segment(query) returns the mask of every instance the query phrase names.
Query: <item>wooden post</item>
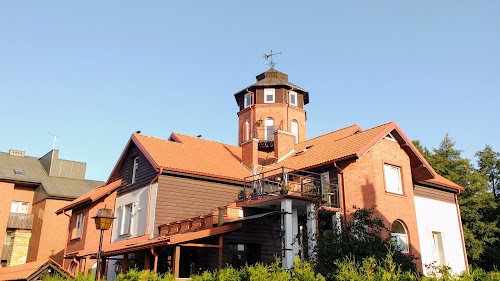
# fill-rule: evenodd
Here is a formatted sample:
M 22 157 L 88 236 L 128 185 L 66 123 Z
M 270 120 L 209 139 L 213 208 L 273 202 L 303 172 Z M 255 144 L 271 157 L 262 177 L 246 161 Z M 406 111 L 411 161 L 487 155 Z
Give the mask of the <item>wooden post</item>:
M 175 278 L 179 278 L 180 272 L 180 251 L 181 247 L 180 246 L 176 246 L 174 252 L 174 266 L 173 271 Z
M 125 274 L 128 270 L 129 261 L 128 258 L 128 253 L 127 253 L 123 255 L 122 270 L 123 271 L 121 272 Z
M 150 270 L 151 268 L 151 253 L 146 251 L 145 253 L 144 262 L 144 270 Z
M 222 260 L 223 248 L 223 237 L 221 234 L 219 237 L 218 260 L 217 267 L 218 270 L 220 270 L 222 269 L 222 264 L 223 258 Z

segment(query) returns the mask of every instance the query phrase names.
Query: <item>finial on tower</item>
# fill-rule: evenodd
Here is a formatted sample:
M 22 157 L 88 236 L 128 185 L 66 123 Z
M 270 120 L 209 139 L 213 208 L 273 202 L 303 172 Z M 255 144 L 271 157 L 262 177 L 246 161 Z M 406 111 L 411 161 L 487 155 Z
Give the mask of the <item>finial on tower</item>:
M 270 54 L 264 54 L 264 57 L 266 60 L 270 58 L 270 61 L 268 65 L 272 68 L 274 68 L 277 63 L 274 62 L 273 57 L 274 56 L 279 54 L 283 54 L 281 52 L 277 53 L 273 53 L 273 52 L 272 48 Z

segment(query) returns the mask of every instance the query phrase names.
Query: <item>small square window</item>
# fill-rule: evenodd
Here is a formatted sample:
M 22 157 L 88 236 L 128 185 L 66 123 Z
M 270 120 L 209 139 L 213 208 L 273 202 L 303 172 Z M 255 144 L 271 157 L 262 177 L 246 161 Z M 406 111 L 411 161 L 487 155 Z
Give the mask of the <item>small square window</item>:
M 289 94 L 289 103 L 292 105 L 297 106 L 297 93 L 293 91 L 290 91 Z
M 264 89 L 264 103 L 274 103 L 275 101 L 275 89 L 271 88 L 267 89 Z
M 15 169 L 14 172 L 15 174 L 20 175 L 25 175 L 25 174 L 24 170 Z
M 403 194 L 401 177 L 400 168 L 400 167 L 395 166 L 387 164 L 384 164 L 385 188 L 386 187 L 387 192 L 395 193 L 399 194 Z

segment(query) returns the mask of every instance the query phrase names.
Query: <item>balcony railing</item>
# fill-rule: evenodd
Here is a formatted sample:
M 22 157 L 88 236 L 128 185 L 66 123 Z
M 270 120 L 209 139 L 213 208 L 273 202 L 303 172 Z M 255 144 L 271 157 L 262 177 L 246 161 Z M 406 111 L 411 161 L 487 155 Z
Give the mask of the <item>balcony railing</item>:
M 33 214 L 12 213 L 10 213 L 8 219 L 7 228 L 20 229 L 24 229 L 31 230 L 32 228 L 33 222 L 33 218 L 34 218 Z
M 325 182 L 321 180 L 320 174 L 307 171 L 290 171 L 286 168 L 280 168 L 275 170 L 264 172 L 244 179 L 244 195 L 242 199 L 245 201 L 264 196 L 273 196 L 283 194 L 308 198 L 319 199 L 322 205 L 333 207 L 340 207 L 339 194 L 338 185 Z
M 3 246 L 1 254 L 1 260 L 8 260 L 8 257 L 10 245 L 8 244 L 3 244 Z

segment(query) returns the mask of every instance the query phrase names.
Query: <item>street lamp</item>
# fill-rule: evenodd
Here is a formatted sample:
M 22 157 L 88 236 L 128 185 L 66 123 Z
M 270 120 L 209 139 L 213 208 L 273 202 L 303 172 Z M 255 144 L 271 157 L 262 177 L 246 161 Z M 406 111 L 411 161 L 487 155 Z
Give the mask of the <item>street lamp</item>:
M 100 209 L 99 209 L 96 215 L 97 216 L 92 217 L 95 221 L 97 230 L 100 230 L 100 238 L 99 247 L 97 255 L 96 277 L 95 275 L 96 280 L 99 280 L 100 274 L 100 265 L 102 250 L 102 246 L 103 234 L 104 230 L 108 230 L 110 227 L 112 223 L 113 219 L 116 219 L 113 215 L 112 210 L 105 207 Z

